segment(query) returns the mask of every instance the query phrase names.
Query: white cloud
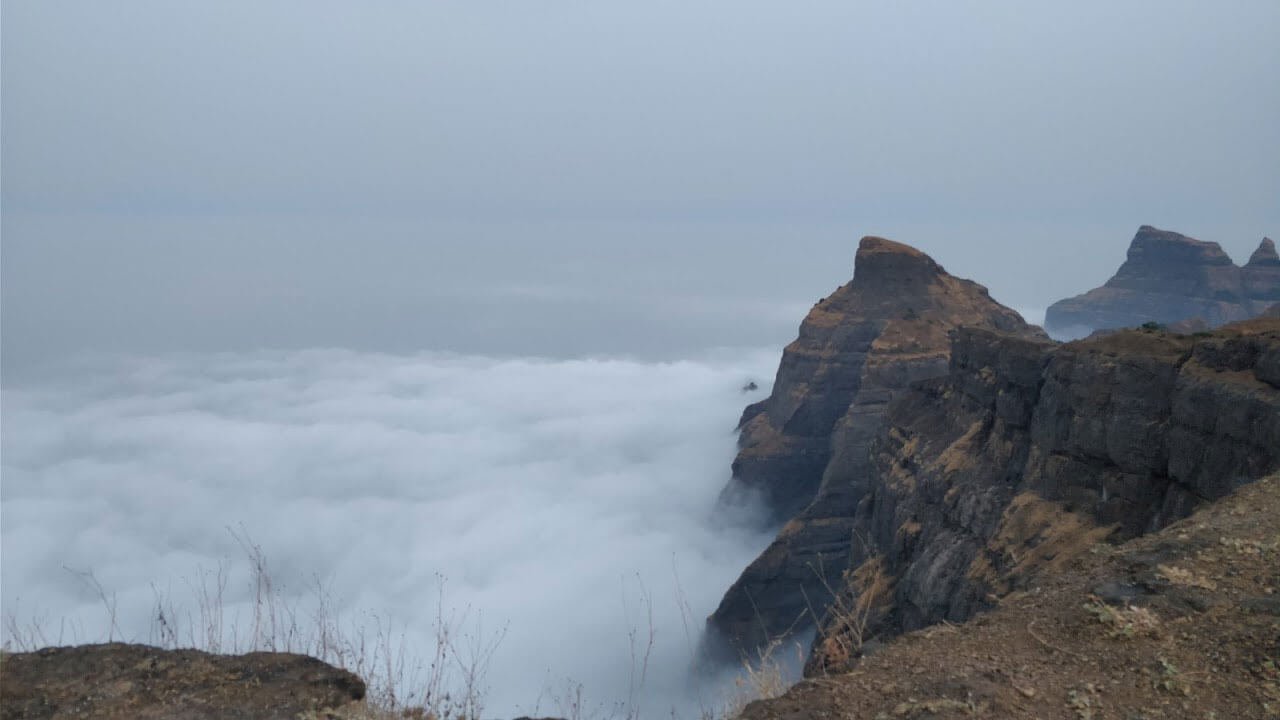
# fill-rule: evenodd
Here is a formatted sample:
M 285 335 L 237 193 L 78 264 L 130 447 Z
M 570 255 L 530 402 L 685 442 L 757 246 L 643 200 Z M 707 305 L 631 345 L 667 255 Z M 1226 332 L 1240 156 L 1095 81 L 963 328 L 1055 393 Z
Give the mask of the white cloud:
M 768 539 L 708 522 L 734 452 L 734 422 L 747 399 L 739 389 L 748 378 L 768 388 L 776 350 L 667 364 L 605 359 L 550 361 L 432 354 L 400 356 L 319 350 L 305 352 L 171 356 L 98 361 L 83 374 L 55 385 L 8 387 L 4 391 L 3 594 L 5 612 L 23 621 L 42 616 L 51 635 L 63 628 L 65 642 L 103 640 L 108 628 L 101 601 L 70 570 L 89 570 L 118 601 L 120 629 L 130 639 L 147 640 L 155 586 L 188 605 L 185 583 L 224 560 L 232 567 L 228 604 L 243 611 L 248 601 L 247 562 L 227 528 L 242 528 L 263 548 L 285 593 L 307 595 L 311 576 L 324 580 L 347 615 L 375 612 L 428 641 L 440 574 L 447 579 L 449 606 L 482 612 L 488 627 L 509 626 L 490 676 L 492 714 L 530 711 L 544 687 L 571 677 L 601 702 L 624 698 L 630 661 L 626 632 L 641 622 L 640 587 L 652 597 L 656 638 L 647 687 L 660 706 L 677 695 L 688 678 L 689 647 L 677 598 L 677 577 L 690 606 L 695 633 L 719 596 Z

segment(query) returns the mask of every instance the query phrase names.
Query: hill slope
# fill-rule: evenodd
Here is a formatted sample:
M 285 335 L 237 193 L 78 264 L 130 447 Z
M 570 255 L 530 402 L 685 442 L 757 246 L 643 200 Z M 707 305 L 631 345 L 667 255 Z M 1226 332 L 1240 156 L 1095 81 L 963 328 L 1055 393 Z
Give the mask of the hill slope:
M 851 673 L 804 680 L 780 698 L 752 703 L 741 716 L 745 720 L 777 720 L 820 717 L 875 720 L 894 718 L 1033 718 L 1073 720 L 1184 718 L 1250 719 L 1280 718 L 1280 476 L 1274 475 L 1246 487 L 1159 532 L 1116 546 L 1101 545 L 1020 591 L 1004 598 L 996 609 L 963 625 L 942 624 L 903 636 L 863 660 Z

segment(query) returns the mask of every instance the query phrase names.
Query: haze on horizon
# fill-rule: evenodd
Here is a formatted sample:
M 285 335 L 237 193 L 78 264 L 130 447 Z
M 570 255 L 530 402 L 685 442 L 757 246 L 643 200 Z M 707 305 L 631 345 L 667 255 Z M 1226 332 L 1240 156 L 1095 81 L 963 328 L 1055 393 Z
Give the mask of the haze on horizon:
M 584 3 L 307 3 L 15 2 L 3 6 L 3 359 L 6 382 L 80 350 L 159 352 L 324 347 L 400 352 L 432 350 L 559 357 L 606 354 L 675 359 L 716 346 L 779 345 L 791 338 L 806 307 L 850 276 L 857 237 L 876 233 L 924 248 L 955 274 L 979 280 L 1003 303 L 1033 311 L 1104 281 L 1122 260 L 1127 241 L 1144 222 L 1220 243 L 1240 263 L 1263 234 L 1280 234 L 1280 44 L 1280 3 L 1086 2 L 1044 7 L 1018 2 Z

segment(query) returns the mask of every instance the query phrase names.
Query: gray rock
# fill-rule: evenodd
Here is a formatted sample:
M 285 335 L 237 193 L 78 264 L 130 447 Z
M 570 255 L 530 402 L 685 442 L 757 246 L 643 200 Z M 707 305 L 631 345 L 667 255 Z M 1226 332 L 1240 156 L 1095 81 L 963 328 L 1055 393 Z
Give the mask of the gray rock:
M 1093 330 L 1139 326 L 1149 322 L 1169 324 L 1198 320 L 1211 327 L 1256 316 L 1280 298 L 1280 260 L 1271 241 L 1265 238 L 1244 267 L 1236 267 L 1217 243 L 1206 242 L 1143 225 L 1132 240 L 1125 263 L 1105 285 L 1078 296 L 1062 300 L 1050 306 L 1046 314 L 1046 327 L 1056 334 L 1084 335 Z

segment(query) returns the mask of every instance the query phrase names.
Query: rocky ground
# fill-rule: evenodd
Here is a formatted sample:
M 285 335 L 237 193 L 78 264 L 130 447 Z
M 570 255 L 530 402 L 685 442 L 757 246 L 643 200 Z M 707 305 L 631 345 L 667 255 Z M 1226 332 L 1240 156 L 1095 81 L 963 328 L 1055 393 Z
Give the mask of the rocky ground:
M 237 656 L 215 655 L 194 650 L 166 650 L 140 645 L 113 643 L 48 649 L 27 653 L 5 654 L 0 662 L 0 720 L 18 720 L 92 718 L 106 720 L 197 720 L 217 718 L 227 720 L 286 720 L 363 717 L 365 683 L 355 675 L 302 655 L 263 652 Z
M 996 609 L 962 625 L 941 624 L 902 636 L 863 660 L 851 673 L 804 680 L 780 698 L 750 704 L 742 715 L 743 720 L 780 720 L 792 718 L 890 719 L 895 718 L 1034 718 L 1072 720 L 1239 719 L 1280 718 L 1280 474 L 1246 487 L 1159 532 L 1116 546 L 1100 545 L 1029 588 L 1005 597 Z

